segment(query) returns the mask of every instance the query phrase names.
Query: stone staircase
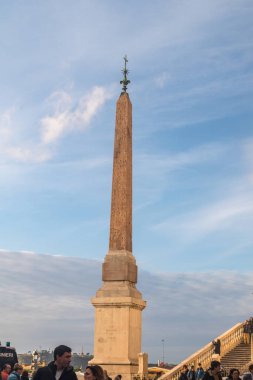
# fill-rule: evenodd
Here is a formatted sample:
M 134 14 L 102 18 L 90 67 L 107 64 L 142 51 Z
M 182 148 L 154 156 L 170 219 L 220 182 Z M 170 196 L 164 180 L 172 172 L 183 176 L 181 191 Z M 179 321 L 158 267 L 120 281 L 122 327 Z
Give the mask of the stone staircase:
M 250 345 L 245 345 L 243 342 L 243 322 L 242 322 L 235 325 L 224 333 L 216 338 L 215 340 L 219 339 L 221 343 L 221 351 L 220 360 L 222 365 L 227 372 L 232 368 L 238 368 L 241 374 L 248 370 L 248 366 L 251 361 L 251 354 Z M 212 360 L 217 360 L 214 356 L 214 350 L 212 342 L 209 342 L 208 344 L 200 349 L 163 375 L 158 380 L 179 380 L 180 374 L 184 365 L 190 366 L 193 365 L 197 368 L 198 363 L 202 363 L 202 365 L 205 370 L 208 369 Z M 253 341 L 251 342 L 252 346 L 253 346 Z
M 239 369 L 240 373 L 243 373 L 246 369 L 247 371 L 247 367 L 251 360 L 250 345 L 242 342 L 239 343 L 239 344 L 221 358 L 221 363 L 224 368 L 228 374 L 231 368 L 235 368 Z

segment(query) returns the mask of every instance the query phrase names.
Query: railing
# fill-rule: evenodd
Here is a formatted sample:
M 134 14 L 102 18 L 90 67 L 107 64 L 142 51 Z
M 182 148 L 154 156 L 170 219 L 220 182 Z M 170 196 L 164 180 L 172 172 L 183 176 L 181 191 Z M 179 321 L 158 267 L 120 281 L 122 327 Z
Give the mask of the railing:
M 170 372 L 163 375 L 158 380 L 178 380 L 184 365 L 190 366 L 193 365 L 196 369 L 199 363 L 201 363 L 203 368 L 205 369 L 209 368 L 211 362 L 214 354 L 214 348 L 212 342 L 211 342 L 184 360 L 170 371 Z M 224 355 L 230 351 L 235 347 L 242 341 L 243 335 L 243 323 L 238 323 L 229 330 L 224 333 L 216 338 L 216 340 L 219 339 L 221 343 L 221 352 L 220 357 L 224 356 Z

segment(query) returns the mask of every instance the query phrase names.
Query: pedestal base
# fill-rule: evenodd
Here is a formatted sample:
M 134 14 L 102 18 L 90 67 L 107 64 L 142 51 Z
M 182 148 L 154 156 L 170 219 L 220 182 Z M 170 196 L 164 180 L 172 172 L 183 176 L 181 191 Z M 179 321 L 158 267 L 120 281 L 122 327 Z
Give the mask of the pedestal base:
M 103 287 L 98 291 L 96 296 L 91 301 L 95 308 L 95 323 L 94 346 L 94 357 L 90 363 L 100 365 L 108 371 L 109 376 L 113 378 L 120 373 L 123 377 L 123 380 L 132 380 L 134 375 L 138 373 L 138 355 L 141 351 L 141 340 L 142 326 L 141 311 L 146 307 L 146 302 L 142 300 L 141 295 L 133 284 L 128 284 L 123 282 L 119 284 L 111 283 L 105 283 Z M 135 297 L 128 295 L 135 295 Z

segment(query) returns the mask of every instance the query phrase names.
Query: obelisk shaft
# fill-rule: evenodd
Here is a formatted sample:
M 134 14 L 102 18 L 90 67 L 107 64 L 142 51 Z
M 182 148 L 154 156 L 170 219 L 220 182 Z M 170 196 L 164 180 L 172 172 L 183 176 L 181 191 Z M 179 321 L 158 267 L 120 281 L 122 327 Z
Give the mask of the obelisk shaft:
M 128 93 L 123 92 L 120 96 L 117 102 L 116 111 L 115 139 L 114 146 L 113 176 L 112 183 L 111 210 L 110 230 L 109 251 L 119 251 L 124 250 L 132 252 L 132 105 L 130 101 Z
M 132 254 L 132 105 L 128 93 L 122 92 L 117 102 L 116 109 L 115 139 L 114 144 L 113 176 L 112 181 L 111 212 L 109 247 L 109 251 L 105 258 L 103 265 L 102 275 L 103 281 L 128 281 L 132 283 L 137 283 L 137 268 L 135 260 Z

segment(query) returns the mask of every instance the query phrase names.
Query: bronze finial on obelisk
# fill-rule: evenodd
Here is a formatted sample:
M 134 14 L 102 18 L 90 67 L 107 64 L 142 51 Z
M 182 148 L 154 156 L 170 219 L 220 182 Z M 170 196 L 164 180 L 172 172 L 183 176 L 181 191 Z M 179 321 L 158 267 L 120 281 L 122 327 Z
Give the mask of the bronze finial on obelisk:
M 124 85 L 122 87 L 123 92 L 126 92 L 127 88 L 127 86 L 130 82 L 130 80 L 128 80 L 127 75 L 129 72 L 129 71 L 126 67 L 126 63 L 128 62 L 127 57 L 127 55 L 124 56 L 125 65 L 123 70 L 122 71 L 122 72 L 124 76 L 123 80 L 119 82 L 121 83 L 120 84 Z
M 124 56 L 125 66 L 123 70 L 122 91 L 116 106 L 116 116 L 112 184 L 111 207 L 109 250 L 105 257 L 102 270 L 102 276 L 103 284 L 92 300 L 95 310 L 94 353 L 94 357 L 89 364 L 98 364 L 108 371 L 111 377 L 121 374 L 124 380 L 132 380 L 134 375 L 138 374 L 138 357 L 141 352 L 142 318 L 142 311 L 147 303 L 142 299 L 142 295 L 135 286 L 137 282 L 137 267 L 135 259 L 132 253 L 132 105 L 127 91 L 127 86 L 130 82 L 127 77 L 128 71 L 126 67 L 128 57 Z

